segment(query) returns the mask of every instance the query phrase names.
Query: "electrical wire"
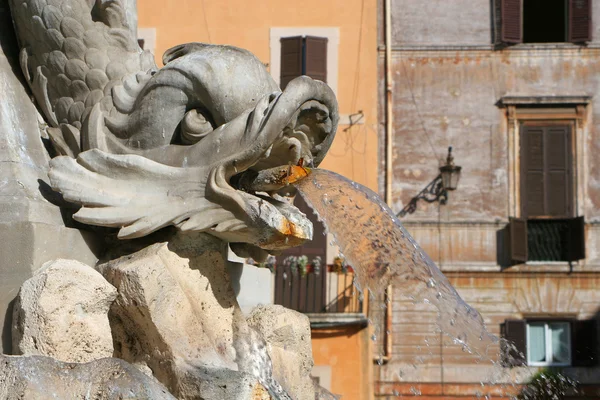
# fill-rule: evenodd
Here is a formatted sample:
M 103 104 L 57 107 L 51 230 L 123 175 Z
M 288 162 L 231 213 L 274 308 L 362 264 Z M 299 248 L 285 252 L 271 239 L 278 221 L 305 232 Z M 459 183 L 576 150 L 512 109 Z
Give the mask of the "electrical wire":
M 208 25 L 208 23 L 205 6 L 205 1 L 203 0 L 201 0 L 202 9 L 205 26 L 206 31 L 208 38 L 208 43 L 212 43 L 211 37 Z
M 402 59 L 401 62 L 404 72 L 405 77 L 411 97 L 412 102 L 414 106 L 417 116 L 430 146 L 435 157 L 441 165 L 443 162 L 443 157 L 438 157 L 438 154 L 432 141 L 421 114 L 415 98 L 411 80 L 409 78 L 404 59 Z

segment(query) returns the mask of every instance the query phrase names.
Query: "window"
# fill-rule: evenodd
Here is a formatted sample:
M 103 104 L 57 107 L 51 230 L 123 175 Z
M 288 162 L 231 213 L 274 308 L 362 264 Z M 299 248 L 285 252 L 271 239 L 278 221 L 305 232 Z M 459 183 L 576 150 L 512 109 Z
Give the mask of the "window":
M 521 185 L 520 195 L 521 199 L 521 219 L 511 219 L 511 238 L 512 260 L 517 261 L 574 261 L 585 258 L 584 217 L 574 218 L 573 163 L 572 126 L 566 122 L 538 121 L 530 121 L 521 123 L 520 179 Z
M 566 42 L 579 43 L 591 41 L 592 0 L 499 0 L 499 12 L 500 38 L 502 42 L 510 44 L 523 43 L 535 43 Z
M 327 82 L 327 38 L 308 36 L 296 36 L 281 38 L 280 88 L 284 89 L 291 80 L 297 77 L 304 75 L 310 76 L 311 78 Z
M 532 319 L 528 320 L 506 320 L 501 326 L 501 335 L 504 340 L 501 342 L 502 358 L 502 364 L 507 367 L 530 365 L 531 366 L 569 366 L 590 367 L 598 364 L 597 356 L 598 344 L 596 320 L 547 320 Z
M 327 53 L 326 82 L 336 95 L 337 93 L 340 31 L 339 27 L 332 27 L 297 26 L 292 27 L 271 27 L 269 31 L 270 38 L 269 43 L 270 50 L 269 65 L 269 72 L 279 86 L 281 87 L 281 54 L 282 46 L 281 39 L 298 36 L 305 37 L 309 37 L 327 38 Z
M 570 326 L 570 322 L 527 322 L 527 345 L 528 353 L 527 355 L 528 365 L 533 366 L 566 366 L 571 364 L 571 353 Z

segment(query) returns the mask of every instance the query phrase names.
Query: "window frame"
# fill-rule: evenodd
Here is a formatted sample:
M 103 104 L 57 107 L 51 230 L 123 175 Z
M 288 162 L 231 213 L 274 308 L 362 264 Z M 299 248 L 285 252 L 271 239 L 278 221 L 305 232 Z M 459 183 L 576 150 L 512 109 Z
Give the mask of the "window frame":
M 593 25 L 594 21 L 592 0 L 583 0 L 587 3 L 586 11 L 581 12 L 579 11 L 575 12 L 575 0 L 564 0 L 565 8 L 565 40 L 560 42 L 524 42 L 524 33 L 525 29 L 524 24 L 524 0 L 494 0 L 495 2 L 493 9 L 494 14 L 493 19 L 494 23 L 493 33 L 494 37 L 493 41 L 495 46 L 501 49 L 507 46 L 510 48 L 517 47 L 532 48 L 549 48 L 569 46 L 567 47 L 578 47 L 585 46 L 594 40 L 594 32 Z M 587 28 L 587 32 L 574 29 L 574 25 L 579 27 L 583 24 Z M 578 11 L 584 9 L 584 7 L 578 7 Z
M 572 180 L 571 184 L 573 199 L 573 214 L 579 216 L 586 215 L 584 207 L 587 189 L 584 183 L 588 177 L 588 173 L 585 168 L 586 159 L 590 156 L 585 144 L 590 134 L 590 123 L 591 107 L 587 107 L 591 102 L 591 96 L 521 96 L 506 95 L 501 97 L 497 104 L 503 115 L 503 123 L 507 138 L 508 166 L 508 218 L 512 230 L 512 221 L 524 218 L 521 214 L 522 209 L 521 204 L 521 123 L 527 121 L 558 121 L 562 123 L 568 121 L 574 123 L 571 138 L 573 148 L 572 159 Z M 572 262 L 541 262 L 512 259 L 512 248 L 506 254 L 513 264 L 536 265 L 536 270 L 540 270 L 539 264 L 552 265 L 552 271 L 558 266 L 572 268 Z M 578 261 L 572 261 L 585 269 L 585 258 Z
M 541 367 L 571 366 L 573 362 L 572 335 L 572 326 L 571 321 L 565 320 L 526 320 L 526 350 L 527 348 L 526 360 L 528 366 Z M 546 360 L 552 360 L 553 356 L 552 341 L 552 332 L 548 326 L 553 323 L 557 323 L 566 324 L 568 328 L 566 341 L 568 346 L 568 362 L 559 363 L 551 361 L 545 361 L 541 362 L 537 361 L 532 362 L 530 359 L 531 347 L 532 349 L 530 338 L 530 328 L 531 324 L 544 324 L 544 328 L 545 350 Z

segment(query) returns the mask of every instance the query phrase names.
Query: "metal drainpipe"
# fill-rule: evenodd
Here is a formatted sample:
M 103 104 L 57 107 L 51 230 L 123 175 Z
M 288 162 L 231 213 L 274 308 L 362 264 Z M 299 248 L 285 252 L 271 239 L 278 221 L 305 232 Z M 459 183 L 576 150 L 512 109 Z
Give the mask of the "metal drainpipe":
M 385 0 L 385 57 L 386 79 L 386 157 L 385 161 L 386 165 L 386 188 L 385 192 L 386 202 L 390 207 L 393 200 L 392 197 L 392 189 L 393 171 L 392 167 L 393 147 L 393 118 L 392 95 L 393 84 L 392 80 L 391 61 L 391 46 L 392 42 L 391 35 L 391 0 Z
M 392 203 L 392 189 L 393 171 L 392 167 L 393 145 L 393 116 L 392 91 L 393 87 L 391 61 L 392 52 L 391 17 L 391 0 L 385 0 L 384 6 L 385 22 L 385 65 L 386 73 L 385 77 L 386 89 L 386 155 L 385 159 L 386 171 L 386 179 L 385 200 L 390 207 Z M 386 306 L 386 314 L 384 318 L 384 355 L 374 358 L 379 363 L 384 364 L 390 361 L 392 353 L 392 288 L 390 284 L 386 290 L 385 296 Z

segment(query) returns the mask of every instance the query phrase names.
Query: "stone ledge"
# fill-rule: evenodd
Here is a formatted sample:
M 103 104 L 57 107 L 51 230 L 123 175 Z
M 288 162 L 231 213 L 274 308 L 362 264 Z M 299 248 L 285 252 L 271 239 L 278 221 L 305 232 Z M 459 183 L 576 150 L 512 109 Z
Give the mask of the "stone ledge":
M 306 313 L 305 315 L 309 318 L 311 329 L 324 328 L 343 326 L 356 325 L 364 327 L 368 325 L 368 320 L 364 313 Z

